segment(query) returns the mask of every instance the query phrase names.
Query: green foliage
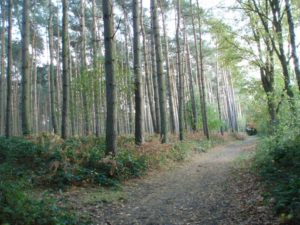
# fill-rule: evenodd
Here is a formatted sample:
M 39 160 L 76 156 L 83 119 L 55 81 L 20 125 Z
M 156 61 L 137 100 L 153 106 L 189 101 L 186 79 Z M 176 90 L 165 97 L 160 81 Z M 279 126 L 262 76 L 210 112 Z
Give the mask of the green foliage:
M 186 141 L 187 142 L 181 142 L 173 146 L 173 148 L 171 150 L 171 154 L 172 158 L 176 161 L 181 161 L 185 159 L 187 155 L 189 147 L 190 147 L 190 143 Z
M 222 124 L 224 127 L 224 122 L 220 121 L 218 112 L 217 107 L 218 106 L 214 106 L 208 105 L 207 109 L 207 113 L 208 121 L 209 130 L 219 130 L 219 129 Z
M 277 213 L 280 213 L 283 220 L 300 221 L 300 143 L 299 130 L 293 129 L 296 135 L 290 136 L 289 134 L 280 136 L 277 134 L 269 138 L 264 139 L 260 145 L 256 156 L 255 165 L 254 163 L 256 169 L 262 177 L 267 187 L 268 192 L 267 197 L 274 199 L 274 207 Z
M 61 188 L 71 185 L 98 184 L 106 186 L 115 186 L 121 181 L 128 178 L 141 176 L 147 168 L 147 162 L 146 157 L 125 149 L 119 151 L 116 157 L 105 156 L 105 142 L 104 138 L 87 137 L 77 138 L 71 138 L 65 141 L 56 136 L 46 134 L 43 134 L 31 140 L 27 140 L 22 138 L 14 138 L 8 139 L 4 138 L 0 138 L 0 157 L 4 163 L 0 167 L 0 171 L 9 179 L 26 176 L 34 185 Z M 122 146 L 131 145 L 135 139 L 122 137 L 118 140 Z
M 116 158 L 118 171 L 117 169 L 117 175 L 119 179 L 128 179 L 134 177 L 138 177 L 143 175 L 147 168 L 147 157 L 144 155 L 139 155 L 135 153 L 128 151 L 123 150 L 119 153 Z
M 0 181 L 0 224 L 7 224 L 30 225 L 54 225 L 61 224 L 59 225 L 69 224 L 67 225 L 76 224 L 86 224 L 83 222 L 79 222 L 74 215 L 73 215 L 57 205 L 55 201 L 49 197 L 43 195 L 43 199 L 35 199 L 31 196 L 22 190 L 22 186 L 18 184 Z
M 209 130 L 214 131 L 219 130 L 219 129 L 221 125 L 225 126 L 225 125 L 224 121 L 220 121 L 219 118 L 218 110 L 217 109 L 217 105 L 207 105 L 207 112 L 208 124 Z M 197 119 L 197 127 L 200 128 L 202 127 L 202 119 L 201 110 L 200 99 L 199 95 L 196 95 L 195 98 L 196 103 Z M 188 122 L 190 127 L 192 127 L 192 121 L 193 123 L 192 116 L 192 105 L 191 101 L 189 101 L 186 103 L 186 107 L 188 119 L 187 122 Z

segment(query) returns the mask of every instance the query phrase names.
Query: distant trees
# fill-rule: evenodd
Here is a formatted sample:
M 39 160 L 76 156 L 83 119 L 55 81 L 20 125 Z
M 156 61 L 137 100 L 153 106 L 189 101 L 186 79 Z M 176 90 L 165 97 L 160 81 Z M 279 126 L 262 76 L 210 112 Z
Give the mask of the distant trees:
M 237 122 L 242 115 L 233 85 L 237 71 L 222 62 L 223 57 L 216 57 L 216 47 L 207 41 L 206 37 L 212 38 L 213 34 L 208 23 L 211 18 L 198 4 L 192 1 L 188 2 L 164 0 L 151 0 L 150 8 L 144 2 L 139 0 L 104 0 L 102 7 L 97 6 L 98 1 L 74 0 L 55 1 L 51 0 L 31 2 L 27 0 L 15 3 L 9 8 L 11 0 L 1 1 L 1 71 L 0 119 L 0 134 L 8 136 L 15 135 L 34 135 L 40 132 L 51 132 L 65 139 L 72 136 L 106 136 L 106 154 L 117 154 L 117 135 L 134 135 L 136 145 L 143 145 L 145 134 L 159 133 L 162 144 L 168 142 L 169 131 L 181 140 L 191 132 L 202 131 L 208 139 L 211 132 L 218 131 L 221 125 L 226 130 L 238 131 Z M 225 49 L 221 47 L 217 50 L 222 54 Z M 176 11 L 176 21 L 171 18 Z M 217 72 L 212 65 L 218 64 Z M 150 14 L 145 13 L 149 8 Z

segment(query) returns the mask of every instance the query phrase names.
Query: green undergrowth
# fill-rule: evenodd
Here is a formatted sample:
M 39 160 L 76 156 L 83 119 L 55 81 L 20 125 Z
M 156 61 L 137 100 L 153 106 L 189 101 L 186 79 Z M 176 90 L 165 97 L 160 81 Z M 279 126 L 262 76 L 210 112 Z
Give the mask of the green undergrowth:
M 62 207 L 57 198 L 47 194 L 33 196 L 34 190 L 44 193 L 47 189 L 52 192 L 63 191 L 75 186 L 82 187 L 92 186 L 109 187 L 119 188 L 124 180 L 143 176 L 150 169 L 155 169 L 165 165 L 185 160 L 192 151 L 203 152 L 215 145 L 222 142 L 222 138 L 215 138 L 210 141 L 206 141 L 194 138 L 183 142 L 176 142 L 162 145 L 154 141 L 156 137 L 147 137 L 148 142 L 140 148 L 134 145 L 134 137 L 118 137 L 118 154 L 114 157 L 105 155 L 105 139 L 93 137 L 71 138 L 65 141 L 57 136 L 44 133 L 36 137 L 22 138 L 8 138 L 0 137 L 0 224 L 22 224 L 26 225 L 37 224 L 86 224 L 86 221 L 79 221 L 71 210 Z M 110 201 L 115 198 L 122 198 L 122 192 L 110 195 L 102 191 L 86 196 L 86 201 Z
M 19 182 L 12 183 L 1 180 L 0 185 L 0 224 L 11 225 L 66 225 L 87 224 L 87 221 L 79 220 L 74 213 L 70 212 L 63 207 L 58 206 L 57 201 L 53 198 L 51 198 L 48 194 L 44 194 L 39 199 L 33 196 L 27 191 L 23 190 L 27 188 Z
M 266 198 L 273 204 L 274 208 L 280 217 L 282 223 L 300 224 L 300 150 L 300 136 L 296 132 L 291 135 L 275 135 L 271 137 L 263 139 L 258 147 L 257 153 L 255 157 L 254 168 L 256 172 L 258 172 L 266 186 Z

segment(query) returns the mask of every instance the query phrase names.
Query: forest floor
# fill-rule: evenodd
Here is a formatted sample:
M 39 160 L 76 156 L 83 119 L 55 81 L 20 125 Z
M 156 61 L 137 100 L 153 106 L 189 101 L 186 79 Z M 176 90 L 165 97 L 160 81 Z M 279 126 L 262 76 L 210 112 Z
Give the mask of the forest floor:
M 279 223 L 269 208 L 264 205 L 263 188 L 259 185 L 258 178 L 250 172 L 247 158 L 254 153 L 257 140 L 251 137 L 243 141 L 228 142 L 225 146 L 218 146 L 205 153 L 194 153 L 189 159 L 175 167 L 161 171 L 156 171 L 140 179 L 136 179 L 129 182 L 123 187 L 122 191 L 117 191 L 109 195 L 110 191 L 101 194 L 94 190 L 87 191 L 87 189 L 71 191 L 68 196 L 68 200 L 74 208 L 94 220 L 93 224 L 122 225 L 132 224 L 149 225 L 168 225 L 174 224 L 186 225 L 190 224 L 213 225 L 268 225 L 275 225 Z

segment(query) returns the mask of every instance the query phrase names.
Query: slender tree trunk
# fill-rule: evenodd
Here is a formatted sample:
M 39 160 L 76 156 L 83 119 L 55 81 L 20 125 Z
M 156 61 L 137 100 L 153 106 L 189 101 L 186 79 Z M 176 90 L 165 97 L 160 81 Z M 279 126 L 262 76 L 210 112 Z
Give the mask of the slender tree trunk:
M 155 109 L 156 121 L 156 128 L 155 133 L 160 133 L 161 129 L 160 115 L 159 98 L 158 82 L 157 73 L 156 61 L 155 50 L 155 45 L 154 36 L 155 35 L 151 34 L 151 51 L 152 69 L 152 79 L 154 94 Z
M 106 85 L 106 96 L 107 106 L 106 129 L 106 154 L 113 153 L 111 154 L 115 155 L 117 150 L 116 135 L 116 126 L 117 120 L 116 115 L 117 111 L 116 110 L 116 106 L 115 71 L 114 62 L 115 64 L 115 36 L 114 29 L 113 6 L 113 0 L 103 0 L 103 19 L 104 23 L 105 53 L 105 63 Z
M 7 77 L 6 75 L 7 83 L 7 93 L 6 98 L 7 96 L 6 103 L 6 116 L 5 133 L 6 137 L 8 137 L 12 135 L 12 81 L 11 83 L 12 77 L 12 28 L 12 24 L 13 26 L 12 20 L 13 16 L 12 12 L 13 4 L 13 0 L 7 0 L 8 18 L 8 41 L 7 62 Z M 2 2 L 2 8 L 4 4 Z
M 28 135 L 31 133 L 30 122 L 30 91 L 30 72 L 29 63 L 30 59 L 29 50 L 29 42 L 30 44 L 29 37 L 30 28 L 29 5 L 30 1 L 28 0 L 23 0 L 23 10 L 22 31 L 22 100 L 21 107 L 22 127 L 22 131 L 23 135 Z
M 217 50 L 216 63 L 216 90 L 217 94 L 216 92 L 217 102 L 218 110 L 219 120 L 221 124 L 220 127 L 220 132 L 223 137 L 224 133 L 224 129 L 222 123 L 222 113 L 220 103 L 221 105 L 220 100 L 220 95 L 219 88 L 220 90 L 219 83 L 219 73 L 218 56 L 218 52 Z M 218 51 L 218 46 L 217 49 Z
M 159 134 L 161 129 L 160 126 L 161 125 L 160 118 L 159 99 L 157 75 L 156 61 L 155 50 L 155 44 L 154 37 L 153 33 L 149 36 L 151 36 L 151 52 L 152 70 L 152 81 L 154 93 L 155 114 L 156 118 L 156 129 L 155 133 Z
M 31 94 L 31 101 L 30 99 L 31 107 L 33 108 L 31 111 L 31 120 L 30 120 L 32 124 L 32 132 L 37 133 L 38 133 L 38 123 L 39 119 L 38 106 L 38 99 L 37 94 L 38 90 L 37 81 L 37 69 L 36 50 L 36 43 L 35 38 L 36 40 L 36 34 L 34 34 L 33 37 L 32 45 L 33 47 L 32 59 L 31 74 Z
M 87 76 L 86 59 L 86 34 L 85 29 L 86 31 L 85 18 L 85 0 L 80 0 L 80 20 L 81 44 L 80 49 L 81 56 L 80 54 L 81 63 L 81 67 L 80 69 L 81 73 L 81 77 L 83 77 Z M 84 78 L 82 94 L 83 103 L 84 123 L 84 134 L 85 136 L 89 135 L 90 131 L 90 122 L 88 106 L 88 97 L 87 95 L 89 83 L 88 79 Z
M 202 99 L 202 106 L 201 104 L 202 112 L 202 117 L 204 134 L 206 135 L 207 139 L 209 139 L 210 138 L 208 124 L 207 112 L 206 99 L 205 83 L 204 74 L 204 70 L 203 57 L 204 59 L 203 52 L 203 48 L 202 31 L 200 14 L 198 12 L 198 23 L 199 29 L 198 27 L 199 33 L 199 48 L 200 66 L 200 76 L 201 86 L 200 99 Z M 197 0 L 197 8 L 199 8 L 199 1 Z
M 160 112 L 161 130 L 160 134 L 162 143 L 166 143 L 167 141 L 167 127 L 166 114 L 166 110 L 165 97 L 166 99 L 165 90 L 165 81 L 163 71 L 162 52 L 160 36 L 160 30 L 158 21 L 157 4 L 156 0 L 151 0 L 151 15 L 153 23 L 153 30 L 155 43 L 157 72 L 158 78 L 159 94 Z
M 195 55 L 196 60 L 197 76 L 199 91 L 200 97 L 201 109 L 202 123 L 203 131 L 207 138 L 209 138 L 206 127 L 206 122 L 207 122 L 204 110 L 203 95 L 203 88 L 204 84 L 202 82 L 202 72 L 203 68 L 202 65 L 200 70 L 200 66 L 201 62 L 199 62 L 199 58 L 200 58 L 201 60 L 201 56 L 199 57 L 198 46 L 198 43 L 196 34 L 195 23 L 194 12 L 192 2 L 192 0 L 190 0 L 190 6 L 192 9 L 192 25 L 194 41 L 196 56 Z M 200 43 L 202 42 L 201 40 Z
M 143 49 L 144 63 L 145 77 L 147 89 L 148 98 L 149 100 L 149 104 L 152 121 L 152 123 L 154 130 L 157 130 L 156 125 L 156 121 L 155 110 L 153 101 L 152 97 L 153 95 L 153 91 L 151 87 L 150 77 L 148 61 L 147 49 L 146 40 L 146 36 L 143 21 L 143 13 L 142 0 L 141 3 L 141 13 L 140 17 L 141 21 L 140 22 L 141 26 L 141 30 L 143 43 Z
M 188 71 L 189 79 L 189 86 L 191 99 L 192 113 L 192 130 L 195 132 L 197 129 L 197 121 L 198 121 L 197 117 L 196 104 L 193 81 L 192 67 L 190 59 L 190 52 L 189 45 L 187 45 L 187 50 L 186 54 L 187 62 Z
M 51 0 L 49 0 L 49 17 L 48 26 L 49 42 L 50 62 L 50 98 L 51 118 L 51 123 L 55 134 L 58 134 L 58 129 L 57 125 L 56 112 L 55 97 L 56 99 L 55 93 L 56 95 L 55 88 L 55 76 L 54 65 L 53 61 L 54 57 L 53 30 L 53 8 Z
M 66 139 L 68 137 L 69 133 L 68 121 L 69 117 L 69 78 L 70 74 L 69 65 L 69 46 L 68 21 L 68 0 L 62 0 L 63 6 L 63 24 L 62 35 L 63 65 L 63 75 L 62 73 L 63 91 L 62 115 L 61 130 L 61 134 L 62 138 Z
M 183 121 L 184 123 L 183 112 L 183 78 L 181 60 L 180 38 L 180 20 L 181 16 L 180 11 L 180 2 L 181 1 L 177 0 L 177 19 L 176 38 L 177 58 L 178 61 L 177 66 L 179 82 L 179 91 L 178 95 L 179 109 L 178 113 L 179 129 L 179 139 L 182 141 L 184 138 L 184 128 Z
M 139 21 L 140 13 L 139 0 L 133 0 L 133 28 L 134 34 L 133 41 L 134 63 L 135 85 L 135 143 L 139 145 L 141 145 L 144 141 L 144 106 L 143 85 L 143 81 L 140 66 L 140 19 Z
M 5 42 L 6 24 L 5 22 L 7 18 L 6 17 L 5 1 L 4 0 L 0 2 L 1 10 L 1 20 L 2 18 L 1 31 L 1 62 L 0 69 L 1 67 L 0 73 L 1 71 L 0 78 L 0 91 L 1 89 L 0 98 L 0 135 L 2 134 L 4 126 L 5 126 L 4 120 L 5 108 L 5 100 L 4 102 L 5 97 L 4 92 L 5 94 L 5 87 L 4 83 L 5 75 L 5 49 L 6 47 Z
M 297 54 L 296 35 L 295 30 L 294 22 L 291 9 L 290 0 L 285 0 L 286 6 L 286 11 L 288 22 L 290 38 L 291 50 L 292 57 L 294 62 L 294 68 L 298 85 L 299 91 L 300 89 L 300 70 L 299 59 L 297 55 Z
M 233 85 L 231 74 L 232 73 L 228 70 L 227 76 L 228 81 L 228 85 L 230 97 L 230 99 L 232 110 L 233 121 L 234 131 L 238 132 L 238 121 L 237 114 L 236 101 Z
M 127 82 L 127 101 L 129 112 L 129 118 L 128 116 L 129 122 L 129 133 L 132 133 L 133 131 L 133 115 L 132 96 L 132 71 L 130 65 L 130 61 L 129 63 L 130 57 L 129 51 L 128 49 L 131 42 L 131 38 L 129 24 L 128 17 L 128 13 L 124 5 L 122 5 L 124 17 L 125 25 L 124 23 L 125 29 L 125 68 L 124 66 Z
M 169 46 L 167 33 L 166 28 L 165 14 L 163 9 L 160 5 L 162 17 L 163 32 L 164 44 L 164 55 L 166 62 L 166 72 L 168 96 L 169 110 L 170 118 L 170 122 L 171 132 L 174 133 L 176 132 L 176 123 L 174 111 L 174 107 L 171 89 L 170 73 L 170 69 L 169 50 Z
M 93 42 L 93 60 L 94 80 L 94 86 L 93 90 L 94 94 L 95 122 L 95 132 L 97 137 L 101 136 L 100 135 L 100 120 L 99 103 L 99 99 L 100 87 L 98 79 L 98 76 L 97 76 L 100 71 L 99 70 L 97 61 L 98 59 L 98 53 L 97 36 L 97 32 L 96 34 L 97 28 L 97 5 L 96 0 L 92 0 L 92 11 L 93 17 L 92 26 L 93 30 L 92 34 Z

